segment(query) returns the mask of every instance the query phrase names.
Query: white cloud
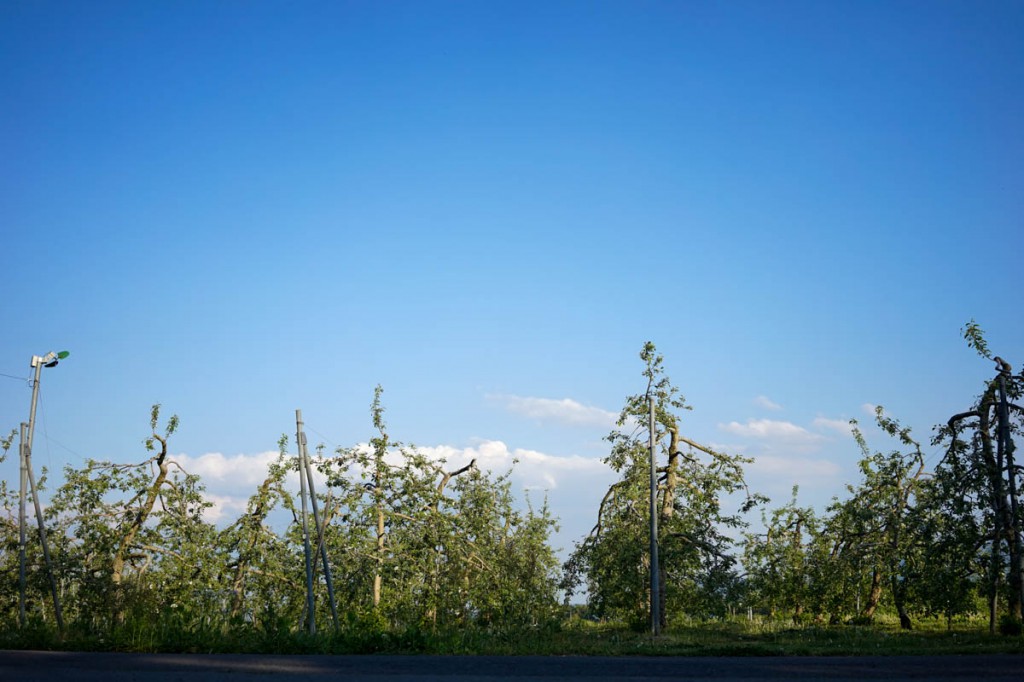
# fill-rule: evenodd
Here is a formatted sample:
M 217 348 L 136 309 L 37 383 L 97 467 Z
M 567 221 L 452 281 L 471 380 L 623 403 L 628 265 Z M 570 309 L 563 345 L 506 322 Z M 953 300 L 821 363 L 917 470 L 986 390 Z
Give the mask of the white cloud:
M 228 525 L 234 519 L 238 518 L 246 509 L 248 498 L 244 497 L 217 494 L 207 491 L 204 495 L 205 500 L 214 505 L 204 510 L 203 517 L 208 523 Z
M 198 475 L 202 481 L 208 485 L 212 483 L 229 485 L 233 488 L 244 487 L 254 488 L 266 478 L 269 464 L 276 460 L 278 453 L 273 450 L 253 455 L 238 454 L 228 458 L 221 453 L 208 453 L 195 457 L 183 453 L 172 457 L 187 473 Z
M 761 473 L 774 476 L 783 476 L 806 479 L 811 478 L 833 478 L 839 475 L 841 468 L 838 464 L 829 460 L 797 457 L 787 457 L 767 455 L 761 455 L 754 458 L 753 462 L 748 465 L 748 469 Z
M 487 395 L 488 399 L 500 402 L 508 411 L 538 420 L 548 420 L 575 426 L 600 426 L 609 428 L 614 426 L 618 416 L 617 414 L 597 407 L 587 406 L 569 398 L 554 399 L 508 395 Z
M 743 455 L 748 452 L 749 446 L 745 444 L 729 443 L 729 444 L 712 441 L 704 444 L 711 449 L 717 452 L 723 453 Z
M 778 411 L 783 409 L 782 406 L 776 403 L 764 395 L 760 395 L 755 398 L 753 402 L 757 405 L 765 409 L 772 411 Z
M 735 421 L 725 424 L 719 424 L 718 428 L 734 435 L 755 439 L 768 449 L 785 449 L 803 451 L 815 450 L 825 439 L 822 435 L 813 433 L 802 427 L 787 421 L 764 419 L 749 419 L 745 425 Z
M 838 419 L 830 419 L 822 417 L 816 417 L 813 424 L 816 428 L 826 430 L 831 430 L 844 435 L 852 435 L 852 426 L 848 420 Z
M 869 403 L 864 403 L 861 407 L 862 412 L 868 416 L 875 417 L 876 411 L 877 406 L 873 404 Z
M 821 436 L 811 433 L 806 429 L 790 422 L 766 419 L 749 419 L 746 424 L 741 424 L 735 421 L 719 426 L 722 430 L 738 435 L 767 440 L 777 439 L 782 440 L 815 441 L 820 440 Z
M 568 548 L 591 528 L 598 501 L 617 476 L 599 458 L 576 455 L 560 456 L 524 448 L 511 448 L 502 440 L 478 440 L 467 447 L 444 445 L 416 448 L 420 453 L 437 462 L 444 471 L 453 471 L 475 459 L 479 468 L 501 475 L 514 466 L 511 477 L 512 489 L 520 503 L 525 503 L 523 491 L 542 491 L 529 495 L 532 502 L 539 503 L 544 492 L 551 491 L 548 501 L 550 511 L 559 521 L 559 530 L 551 539 L 556 548 Z M 249 455 L 240 454 L 228 457 L 220 453 L 208 453 L 200 456 L 178 455 L 173 457 L 187 472 L 198 474 L 205 487 L 204 498 L 214 506 L 204 511 L 204 519 L 220 526 L 228 525 L 244 513 L 249 498 L 266 476 L 267 466 L 278 457 L 276 451 Z M 270 523 L 282 530 L 289 521 L 279 506 L 271 516 Z M 297 473 L 291 471 L 285 484 L 285 488 L 298 495 L 299 483 Z M 322 475 L 314 469 L 314 479 L 318 494 L 327 491 Z M 388 461 L 397 462 L 401 454 L 394 452 L 388 454 Z M 366 443 L 354 447 L 369 450 Z
M 483 440 L 473 447 L 457 448 L 452 446 L 418 447 L 419 452 L 436 461 L 444 461 L 447 469 L 456 469 L 474 460 L 480 468 L 499 474 L 503 473 L 515 464 L 513 476 L 523 488 L 552 490 L 575 481 L 577 476 L 594 475 L 601 477 L 610 476 L 610 469 L 598 459 L 583 457 L 578 455 L 562 456 L 549 455 L 538 451 L 519 448 L 511 449 L 504 442 L 496 440 Z
M 201 483 L 205 488 L 204 497 L 215 505 L 204 513 L 206 520 L 216 523 L 230 520 L 244 511 L 249 499 L 268 475 L 268 467 L 280 455 L 275 450 L 250 455 L 242 454 L 227 457 L 220 453 L 208 453 L 194 457 L 187 454 L 175 455 L 171 457 L 186 473 L 198 475 Z M 285 486 L 298 493 L 300 485 L 297 472 L 293 471 L 287 474 Z M 326 478 L 314 468 L 313 473 L 314 487 L 318 493 L 326 489 Z

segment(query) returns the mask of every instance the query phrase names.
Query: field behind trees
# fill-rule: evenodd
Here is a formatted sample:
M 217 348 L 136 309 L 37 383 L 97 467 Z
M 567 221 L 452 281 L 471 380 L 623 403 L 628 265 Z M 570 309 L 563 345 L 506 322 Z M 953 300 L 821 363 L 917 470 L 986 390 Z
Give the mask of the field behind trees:
M 919 436 L 879 407 L 875 421 L 890 440 L 883 450 L 873 450 L 855 422 L 852 431 L 861 447 L 860 478 L 823 511 L 801 505 L 798 489 L 781 505 L 747 488 L 743 458 L 689 439 L 678 415 L 689 408 L 652 342 L 643 345 L 641 391 L 626 398 L 604 462 L 620 477 L 595 501 L 594 527 L 561 562 L 549 542 L 557 522 L 545 504 L 516 499 L 507 472 L 488 472 L 474 463 L 454 469 L 393 437 L 380 386 L 372 398 L 366 443 L 308 455 L 312 477 L 302 478 L 294 440 L 282 435 L 277 458 L 237 519 L 217 527 L 203 518 L 209 502 L 200 478 L 183 469 L 168 452 L 180 421 L 154 404 L 143 454 L 133 462 L 90 461 L 39 481 L 49 562 L 32 518 L 21 538 L 23 506 L 16 484 L 0 484 L 0 647 L 156 651 L 690 654 L 1023 653 L 1024 515 L 1017 496 L 1024 480 L 1014 447 L 1024 425 L 1024 375 L 989 351 L 981 329 L 971 321 L 963 331 L 969 347 L 996 365 L 956 415 L 936 415 L 941 459 L 926 463 Z M 657 523 L 659 562 L 654 580 L 648 541 L 652 511 Z M 652 439 L 657 456 L 657 495 L 650 497 L 649 456 Z M 14 432 L 2 441 L 2 457 L 18 457 Z M 310 498 L 292 484 L 297 477 L 320 486 Z M 651 617 L 652 585 L 660 608 Z

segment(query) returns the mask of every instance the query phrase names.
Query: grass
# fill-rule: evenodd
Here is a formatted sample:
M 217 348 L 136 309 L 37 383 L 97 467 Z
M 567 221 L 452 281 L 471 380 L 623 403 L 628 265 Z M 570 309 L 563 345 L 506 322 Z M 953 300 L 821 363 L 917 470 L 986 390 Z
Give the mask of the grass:
M 1024 654 L 1024 637 L 989 636 L 986 626 L 978 624 L 947 632 L 945 626 L 923 627 L 909 632 L 900 630 L 897 623 L 881 622 L 871 626 L 786 626 L 776 623 L 733 622 L 680 624 L 656 638 L 649 635 L 607 625 L 581 624 L 536 638 L 505 643 L 493 640 L 481 641 L 473 653 L 503 654 L 600 655 L 731 656 L 939 655 L 946 654 Z
M 397 632 L 383 632 L 369 628 L 349 627 L 336 634 L 329 629 L 316 636 L 286 631 L 163 629 L 129 624 L 109 634 L 99 635 L 69 630 L 62 635 L 40 622 L 21 629 L 0 629 L 0 648 L 96 651 L 297 654 L 343 654 L 550 655 L 624 656 L 637 655 L 674 656 L 779 656 L 1024 654 L 1024 636 L 989 635 L 985 623 L 960 623 L 955 630 L 947 630 L 944 624 L 924 622 L 912 631 L 901 631 L 896 623 L 878 621 L 870 626 L 793 626 L 779 622 L 735 621 L 678 624 L 657 638 L 621 627 L 578 620 L 541 630 L 485 630 L 472 628 L 442 632 L 414 629 Z

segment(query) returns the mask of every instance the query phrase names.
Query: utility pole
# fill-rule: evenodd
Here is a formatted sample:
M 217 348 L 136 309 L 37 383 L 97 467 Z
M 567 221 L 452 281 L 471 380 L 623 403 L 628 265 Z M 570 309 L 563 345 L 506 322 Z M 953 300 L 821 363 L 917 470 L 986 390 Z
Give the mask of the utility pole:
M 651 628 L 653 636 L 658 636 L 660 632 L 660 613 L 659 570 L 657 526 L 657 471 L 655 417 L 655 397 L 648 393 L 649 419 L 650 482 L 650 564 L 651 568 L 650 585 Z
M 323 564 L 325 579 L 331 609 L 333 626 L 336 632 L 339 628 L 338 617 L 331 570 L 324 535 L 324 528 L 326 524 L 326 518 L 322 524 L 314 485 L 311 466 L 309 462 L 308 449 L 306 437 L 302 428 L 301 413 L 297 410 L 298 427 L 299 431 L 298 444 L 302 466 L 299 477 L 305 477 L 310 497 L 319 552 Z
M 27 478 L 26 437 L 27 425 L 24 421 L 20 425 L 19 452 L 20 476 L 19 509 L 19 625 L 23 628 L 26 624 L 26 537 L 26 500 Z
M 301 522 L 305 562 L 307 596 L 306 615 L 309 619 L 308 630 L 311 635 L 316 634 L 314 594 L 313 589 L 311 553 L 307 517 L 307 483 L 305 473 L 304 450 L 302 444 L 304 435 L 301 410 L 297 408 L 296 413 L 297 430 L 296 435 L 298 454 L 298 469 L 300 481 L 301 509 Z
M 64 626 L 61 606 L 52 563 L 50 556 L 44 521 L 35 483 L 34 475 L 31 465 L 31 455 L 41 374 L 41 369 L 54 367 L 69 355 L 68 351 L 51 352 L 44 356 L 32 356 L 30 366 L 35 369 L 28 427 L 23 423 L 21 427 L 20 459 L 21 467 L 21 487 L 19 497 L 19 554 L 20 560 L 19 573 L 20 589 L 19 602 L 20 608 L 19 613 L 21 626 L 25 624 L 25 591 L 26 587 L 25 572 L 25 498 L 27 481 L 33 499 L 44 559 L 47 568 L 54 606 L 55 618 L 59 629 L 63 630 Z

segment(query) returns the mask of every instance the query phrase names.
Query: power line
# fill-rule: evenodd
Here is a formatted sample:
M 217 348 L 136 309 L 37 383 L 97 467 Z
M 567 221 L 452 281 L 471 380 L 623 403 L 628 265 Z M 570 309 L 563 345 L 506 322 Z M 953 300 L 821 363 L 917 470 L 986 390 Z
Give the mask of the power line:
M 339 446 L 324 435 L 308 425 L 309 424 L 304 424 L 305 428 L 309 431 L 317 435 L 324 441 L 328 444 L 337 449 Z
M 44 433 L 46 439 L 48 443 L 51 442 L 56 445 L 60 447 L 70 453 L 83 460 L 87 459 L 85 456 L 55 439 L 51 437 Z M 44 431 L 45 433 L 45 424 L 44 426 Z

